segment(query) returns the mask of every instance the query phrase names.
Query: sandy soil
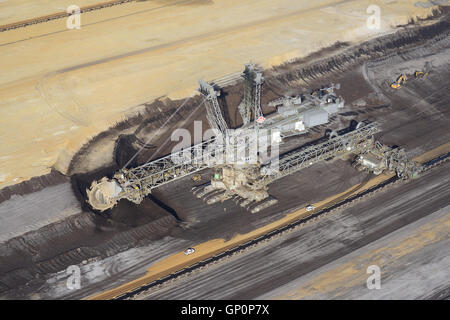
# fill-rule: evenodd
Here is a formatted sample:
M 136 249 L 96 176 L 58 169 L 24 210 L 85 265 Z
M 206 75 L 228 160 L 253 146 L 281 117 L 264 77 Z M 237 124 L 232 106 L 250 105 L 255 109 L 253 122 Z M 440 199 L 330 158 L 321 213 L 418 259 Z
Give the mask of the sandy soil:
M 74 1 L 68 0 L 42 0 L 38 1 L 20 0 L 2 0 L 0 3 L 0 25 L 4 25 L 41 16 L 54 14 L 54 13 L 66 11 L 67 7 L 74 4 Z M 97 3 L 102 1 L 84 0 L 77 0 L 76 4 L 80 7 Z
M 244 63 L 252 60 L 266 67 L 277 65 L 290 59 L 303 56 L 339 41 L 357 41 L 391 31 L 393 26 L 406 23 L 411 17 L 428 15 L 432 9 L 414 6 L 415 0 L 397 2 L 337 0 L 311 1 L 266 0 L 260 1 L 217 0 L 213 2 L 194 1 L 166 7 L 167 1 L 151 1 L 131 3 L 83 14 L 81 30 L 66 30 L 64 19 L 0 33 L 1 70 L 0 81 L 1 110 L 0 187 L 11 185 L 49 172 L 52 166 L 66 174 L 72 156 L 92 137 L 123 119 L 144 109 L 144 104 L 162 96 L 180 98 L 193 94 L 196 82 L 200 77 L 209 80 L 240 71 Z M 366 9 L 369 4 L 379 4 L 382 9 L 382 29 L 374 31 L 366 27 Z

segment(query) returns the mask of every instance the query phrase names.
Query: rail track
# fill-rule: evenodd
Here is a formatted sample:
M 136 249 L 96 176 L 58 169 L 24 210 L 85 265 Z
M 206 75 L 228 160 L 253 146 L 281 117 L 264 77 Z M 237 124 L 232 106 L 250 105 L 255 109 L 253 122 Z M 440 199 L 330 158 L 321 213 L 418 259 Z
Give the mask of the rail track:
M 399 179 L 396 175 L 387 180 L 370 188 L 339 201 L 323 209 L 308 216 L 269 232 L 263 235 L 232 248 L 214 256 L 196 263 L 164 277 L 112 298 L 112 300 L 121 300 L 132 299 L 139 295 L 146 293 L 152 289 L 160 288 L 184 277 L 199 271 L 207 267 L 218 263 L 233 256 L 243 252 L 293 231 L 306 224 L 328 215 L 339 209 L 345 208 L 358 201 L 362 200 L 375 193 L 383 190 L 389 186 L 405 182 L 405 180 Z M 423 163 L 423 173 L 445 162 L 450 156 L 450 152 Z
M 65 12 L 60 12 L 49 15 L 29 19 L 9 24 L 4 25 L 0 25 L 0 32 L 3 32 L 32 25 L 35 24 L 47 22 L 53 20 L 59 19 L 70 16 L 72 14 Z M 136 1 L 137 0 L 114 0 L 83 7 L 80 8 L 80 13 L 84 13 L 104 8 L 123 4 Z
M 4 32 L 15 29 L 25 27 L 36 24 L 43 23 L 53 20 L 69 17 L 73 13 L 68 13 L 64 11 L 52 14 L 29 19 L 24 20 L 4 25 L 0 25 L 0 32 Z M 99 3 L 93 5 L 85 6 L 80 8 L 80 13 L 84 13 L 92 11 L 98 10 L 109 7 L 120 5 L 132 2 L 137 2 L 143 0 L 113 0 Z M 182 0 L 166 4 L 159 7 L 164 7 L 183 3 L 188 2 L 193 0 Z

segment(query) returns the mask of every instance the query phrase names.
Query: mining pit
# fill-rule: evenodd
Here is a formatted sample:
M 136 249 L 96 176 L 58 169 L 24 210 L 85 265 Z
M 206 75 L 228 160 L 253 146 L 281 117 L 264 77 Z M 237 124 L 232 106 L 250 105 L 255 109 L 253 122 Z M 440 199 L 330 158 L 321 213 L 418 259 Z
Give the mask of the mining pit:
M 350 166 L 350 160 L 346 159 L 320 163 L 270 184 L 269 193 L 279 200 L 278 204 L 255 214 L 251 214 L 230 201 L 209 206 L 193 196 L 191 188 L 210 179 L 211 170 L 201 171 L 202 181 L 194 182 L 189 176 L 158 188 L 139 206 L 124 200 L 112 209 L 104 213 L 94 212 L 86 202 L 85 190 L 91 182 L 104 176 L 110 177 L 139 151 L 138 156 L 127 166 L 136 166 L 170 153 L 176 142 L 169 139 L 174 128 L 186 128 L 193 134 L 193 121 L 202 121 L 204 131 L 208 128 L 200 96 L 196 95 L 175 112 L 185 100 L 160 99 L 147 105 L 145 111 L 120 123 L 92 138 L 71 160 L 67 175 L 62 175 L 55 170 L 49 174 L 0 190 L 0 212 L 9 212 L 11 221 L 17 216 L 36 211 L 36 218 L 51 223 L 23 233 L 18 225 L 17 235 L 0 242 L 0 295 L 5 298 L 80 298 L 102 289 L 110 288 L 143 273 L 148 265 L 166 256 L 201 242 L 218 238 L 229 239 L 239 233 L 245 233 L 283 217 L 286 213 L 345 190 L 370 178 L 367 173 L 360 172 Z M 340 43 L 304 58 L 264 71 L 265 83 L 263 89 L 262 104 L 265 115 L 273 111 L 266 104 L 287 92 L 306 92 L 332 82 L 342 85 L 337 93 L 345 99 L 345 107 L 325 125 L 316 128 L 305 135 L 288 139 L 282 146 L 282 153 L 323 137 L 327 129 L 342 129 L 354 121 L 371 120 L 381 124 L 382 132 L 376 136 L 383 144 L 400 146 L 406 149 L 409 156 L 414 157 L 449 141 L 450 61 L 449 13 L 447 7 L 441 7 L 442 15 L 431 18 L 427 25 L 409 25 L 392 34 L 355 45 Z M 71 265 L 88 265 L 102 262 L 109 267 L 107 274 L 101 277 L 95 276 L 76 293 L 55 289 L 53 279 Z M 223 88 L 219 102 L 230 125 L 237 128 L 242 123 L 236 107 L 242 98 L 242 81 Z M 430 75 L 424 79 L 409 79 L 403 87 L 397 90 L 390 88 L 389 84 L 396 75 L 425 67 L 431 66 Z M 160 247 L 140 255 L 128 256 L 122 267 L 110 259 L 126 251 Z M 58 221 L 51 221 L 51 214 L 56 202 L 61 202 L 61 210 L 72 210 L 70 215 Z M 99 154 L 97 146 L 114 144 L 113 154 Z M 33 197 L 39 191 L 39 198 Z

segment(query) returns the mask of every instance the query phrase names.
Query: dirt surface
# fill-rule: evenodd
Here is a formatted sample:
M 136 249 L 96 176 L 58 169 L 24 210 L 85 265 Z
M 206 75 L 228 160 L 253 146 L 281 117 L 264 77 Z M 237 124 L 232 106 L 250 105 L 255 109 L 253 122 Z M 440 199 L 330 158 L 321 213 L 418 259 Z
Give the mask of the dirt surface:
M 448 242 L 450 227 L 450 208 L 448 200 L 450 189 L 450 162 L 426 174 L 419 180 L 393 187 L 353 206 L 309 224 L 293 232 L 209 268 L 165 287 L 140 296 L 140 299 L 297 299 L 409 299 L 425 298 L 450 287 L 447 270 L 450 266 Z M 382 290 L 368 290 L 366 286 L 367 266 L 378 264 L 382 271 Z
M 38 298 L 73 297 L 78 298 L 118 285 L 142 274 L 149 265 L 173 253 L 198 243 L 217 238 L 230 239 L 235 234 L 248 232 L 282 217 L 289 211 L 343 191 L 367 178 L 364 174 L 353 169 L 347 161 L 323 162 L 271 184 L 269 192 L 280 200 L 278 205 L 254 215 L 245 212 L 230 201 L 208 207 L 189 192 L 193 183 L 189 176 L 159 188 L 140 207 L 123 201 L 106 216 L 93 214 L 85 204 L 84 190 L 93 179 L 112 174 L 129 159 L 131 154 L 145 146 L 134 164 L 145 162 L 149 158 L 164 154 L 171 151 L 170 133 L 172 128 L 183 126 L 192 131 L 192 121 L 203 119 L 204 113 L 198 106 L 200 100 L 190 99 L 174 117 L 169 117 L 183 101 L 160 100 L 145 107 L 145 112 L 117 124 L 114 128 L 95 137 L 78 152 L 69 165 L 73 194 L 78 200 L 79 211 L 56 223 L 11 239 L 0 245 L 0 291 L 3 297 Z M 379 136 L 382 143 L 404 146 L 412 157 L 449 141 L 448 118 L 448 102 L 449 54 L 448 20 L 444 19 L 437 23 L 421 28 L 410 27 L 392 36 L 388 36 L 356 46 L 338 44 L 307 59 L 302 59 L 265 72 L 266 84 L 262 101 L 266 103 L 283 92 L 312 89 L 331 81 L 341 83 L 340 93 L 346 101 L 346 108 L 327 125 L 317 128 L 308 135 L 288 140 L 283 148 L 288 150 L 323 136 L 326 128 L 338 129 L 349 125 L 352 120 L 377 120 L 384 130 Z M 404 87 L 395 91 L 387 86 L 398 72 L 424 66 L 426 62 L 431 62 L 432 71 L 427 79 L 408 81 Z M 84 287 L 78 292 L 68 292 L 64 285 L 66 268 L 74 263 L 83 266 Z M 224 88 L 224 98 L 221 102 L 226 108 L 232 125 L 240 125 L 235 110 L 236 102 L 240 100 L 239 84 Z M 29 214 L 30 207 L 15 206 L 11 191 L 1 205 L 22 214 Z M 51 201 L 52 193 L 44 187 L 39 202 Z M 31 207 L 37 199 L 17 189 L 29 198 Z M 202 172 L 203 183 L 209 178 L 209 172 Z M 96 163 L 100 153 L 103 159 L 101 167 Z M 108 152 L 96 148 L 108 144 Z M 166 130 L 157 132 L 164 123 Z M 155 134 L 155 139 L 145 144 Z
M 43 189 L 47 187 L 59 184 L 70 181 L 70 178 L 62 174 L 55 170 L 54 170 L 49 174 L 33 178 L 27 181 L 11 186 L 0 189 L 0 203 L 11 198 L 12 195 L 23 195 L 35 192 Z
M 25 0 L 16 0 L 12 1 L 8 0 L 4 0 L 0 2 L 0 25 L 8 24 L 41 16 L 54 14 L 54 13 L 66 11 L 67 6 L 73 5 L 73 1 L 69 0 L 43 0 L 32 2 Z M 82 7 L 86 5 L 91 5 L 96 2 L 104 2 L 106 1 L 76 0 L 78 6 Z

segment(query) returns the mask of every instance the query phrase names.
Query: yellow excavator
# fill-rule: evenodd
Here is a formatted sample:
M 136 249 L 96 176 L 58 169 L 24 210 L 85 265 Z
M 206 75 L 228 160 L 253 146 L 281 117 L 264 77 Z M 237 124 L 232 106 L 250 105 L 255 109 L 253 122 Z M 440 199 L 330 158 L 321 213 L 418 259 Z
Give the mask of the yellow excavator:
M 392 83 L 391 83 L 390 87 L 394 89 L 397 89 L 401 87 L 401 85 L 405 83 L 407 78 L 406 79 L 406 74 L 402 74 Z
M 398 89 L 399 88 L 405 83 L 407 79 L 407 75 L 405 74 L 401 74 L 394 82 L 390 84 L 390 87 L 394 89 Z M 414 76 L 416 79 L 420 79 L 428 76 L 429 75 L 429 71 L 415 71 L 414 74 Z
M 192 180 L 195 182 L 200 181 L 202 178 L 200 174 L 195 174 L 192 176 Z
M 416 79 L 417 78 L 421 78 L 426 77 L 429 75 L 429 72 L 419 71 L 415 71 L 414 75 Z

